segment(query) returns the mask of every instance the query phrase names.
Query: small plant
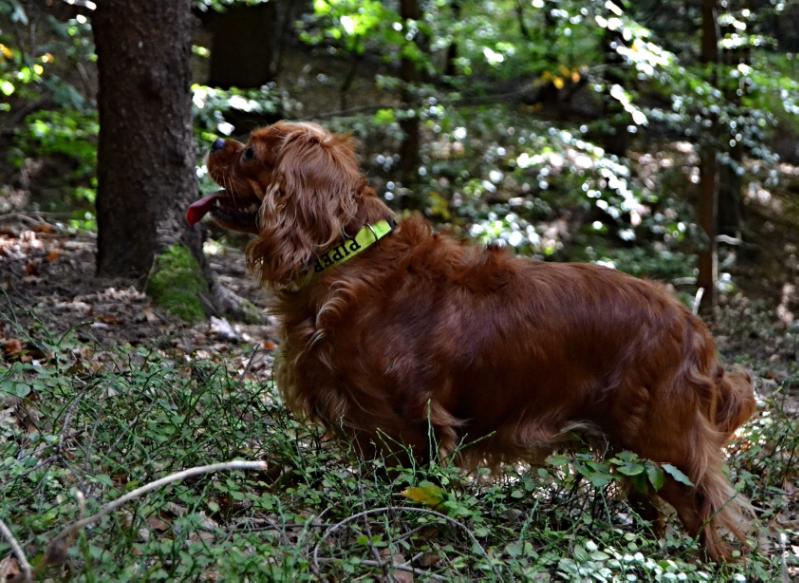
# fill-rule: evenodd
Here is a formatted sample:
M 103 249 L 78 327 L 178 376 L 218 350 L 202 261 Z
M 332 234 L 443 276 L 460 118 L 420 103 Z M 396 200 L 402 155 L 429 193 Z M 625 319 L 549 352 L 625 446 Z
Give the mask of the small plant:
M 144 580 L 235 580 L 308 581 L 411 576 L 422 581 L 590 580 L 595 581 L 778 581 L 784 570 L 798 567 L 795 557 L 755 549 L 745 562 L 717 565 L 700 561 L 699 543 L 672 527 L 659 540 L 618 493 L 624 483 L 651 493 L 667 478 L 687 481 L 677 469 L 621 451 L 599 457 L 588 451 L 552 455 L 543 467 L 507 467 L 492 477 L 482 470 L 471 476 L 434 458 L 430 464 L 394 468 L 390 459 L 361 460 L 347 444 L 328 439 L 317 427 L 299 422 L 285 410 L 273 381 L 247 374 L 250 348 L 230 346 L 222 362 L 212 355 L 188 354 L 177 348 L 103 346 L 75 333 L 54 334 L 46 321 L 22 329 L 14 312 L 4 308 L 0 328 L 18 341 L 6 346 L 0 366 L 0 515 L 25 550 L 37 578 L 115 581 Z M 730 449 L 731 470 L 766 522 L 783 516 L 790 502 L 782 488 L 795 479 L 798 428 L 777 391 Z M 266 461 L 266 471 L 209 474 L 171 483 L 119 508 L 48 555 L 53 539 L 67 526 L 142 486 L 181 470 L 233 459 Z M 0 558 L 11 552 L 7 542 L 0 539 Z M 787 538 L 799 536 L 789 525 L 783 531 Z M 796 375 L 787 377 L 785 391 L 793 388 Z M 763 530 L 764 544 L 779 544 Z M 792 346 L 796 334 L 786 334 L 785 346 Z

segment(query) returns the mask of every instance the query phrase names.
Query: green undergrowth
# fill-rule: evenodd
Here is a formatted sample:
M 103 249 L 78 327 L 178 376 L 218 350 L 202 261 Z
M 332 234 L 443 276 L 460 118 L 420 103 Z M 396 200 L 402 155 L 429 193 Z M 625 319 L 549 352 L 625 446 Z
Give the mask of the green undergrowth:
M 590 452 L 553 455 L 543 468 L 508 468 L 501 476 L 473 478 L 440 464 L 388 470 L 381 461 L 360 462 L 349 448 L 326 438 L 322 431 L 296 421 L 283 406 L 270 379 L 243 378 L 224 367 L 182 353 L 127 346 L 105 349 L 67 334 L 55 338 L 43 327 L 34 335 L 16 329 L 24 348 L 0 363 L 0 515 L 24 547 L 38 577 L 82 581 L 219 581 L 408 580 L 411 568 L 417 581 L 780 581 L 787 564 L 796 568 L 796 557 L 784 559 L 778 547 L 754 552 L 747 562 L 723 566 L 702 562 L 698 542 L 687 537 L 672 518 L 665 538 L 658 540 L 619 495 L 619 474 L 650 477 L 654 464 L 623 452 L 603 461 Z M 798 425 L 776 398 L 769 400 L 731 455 L 733 477 L 761 510 L 761 534 L 771 546 L 783 536 L 796 542 L 797 532 L 785 529 L 769 533 L 764 524 L 776 524 L 789 503 L 783 487 L 793 479 Z M 186 468 L 236 459 L 267 461 L 266 471 L 229 471 L 189 478 L 158 489 L 127 504 L 52 549 L 47 563 L 47 548 L 65 526 L 139 486 Z M 9 545 L 0 540 L 0 559 L 9 554 Z
M 173 245 L 164 250 L 156 259 L 154 267 L 147 284 L 147 292 L 154 302 L 170 313 L 188 322 L 199 322 L 207 317 L 203 305 L 202 296 L 208 294 L 208 285 L 203 275 L 199 264 L 188 248 L 180 245 Z

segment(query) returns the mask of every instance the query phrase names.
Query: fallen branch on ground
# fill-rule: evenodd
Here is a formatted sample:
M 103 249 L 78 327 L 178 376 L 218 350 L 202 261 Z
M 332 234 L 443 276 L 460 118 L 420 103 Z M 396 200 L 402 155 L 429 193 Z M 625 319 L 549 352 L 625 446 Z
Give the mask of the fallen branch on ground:
M 23 574 L 23 580 L 27 582 L 32 581 L 32 571 L 31 566 L 20 545 L 7 525 L 0 518 L 0 533 L 4 537 L 11 547 L 13 552 L 16 556 Z
M 233 461 L 194 467 L 174 473 L 144 485 L 104 505 L 97 513 L 72 523 L 63 529 L 50 543 L 47 554 L 48 558 L 54 562 L 58 562 L 57 558 L 65 556 L 67 549 L 63 546 L 63 541 L 82 528 L 95 522 L 126 503 L 171 483 L 199 475 L 221 471 L 236 470 L 267 470 L 267 462 L 259 461 L 241 461 L 235 460 Z

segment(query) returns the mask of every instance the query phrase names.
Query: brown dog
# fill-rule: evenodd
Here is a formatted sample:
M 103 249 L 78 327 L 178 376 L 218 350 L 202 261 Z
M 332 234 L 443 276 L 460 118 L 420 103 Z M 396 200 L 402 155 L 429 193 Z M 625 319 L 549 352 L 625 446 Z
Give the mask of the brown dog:
M 586 425 L 602 432 L 611 445 L 680 468 L 696 485 L 692 489 L 669 478 L 658 494 L 674 507 L 689 533 L 702 535 L 709 555 L 720 560 L 730 552 L 717 530 L 723 526 L 743 540 L 749 504 L 733 490 L 724 474 L 722 447 L 734 430 L 749 418 L 755 407 L 751 382 L 745 373 L 726 374 L 718 363 L 714 342 L 705 325 L 658 285 L 595 265 L 543 263 L 519 258 L 500 248 L 472 246 L 435 233 L 418 215 L 394 225 L 392 213 L 376 196 L 361 173 L 350 138 L 330 134 L 315 124 L 282 122 L 253 132 L 248 144 L 217 140 L 209 159 L 210 175 L 226 190 L 197 202 L 188 211 L 192 223 L 208 212 L 223 226 L 257 235 L 247 250 L 250 262 L 276 296 L 275 311 L 282 323 L 282 357 L 275 376 L 288 407 L 348 436 L 367 455 L 392 442 L 406 444 L 416 457 L 426 458 L 433 444 L 447 457 L 465 440 L 485 438 L 457 453 L 456 461 L 470 467 L 516 460 L 540 461 L 569 429 Z

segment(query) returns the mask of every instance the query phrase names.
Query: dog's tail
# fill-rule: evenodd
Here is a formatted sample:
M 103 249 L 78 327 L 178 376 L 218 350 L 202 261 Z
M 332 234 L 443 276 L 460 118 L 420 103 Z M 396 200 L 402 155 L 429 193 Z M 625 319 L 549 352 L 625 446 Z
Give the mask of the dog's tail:
M 718 531 L 719 526 L 732 534 L 742 543 L 746 544 L 746 535 L 755 512 L 748 499 L 733 488 L 726 474 L 723 454 L 721 447 L 726 440 L 726 435 L 712 426 L 710 422 L 698 412 L 693 432 L 694 449 L 688 463 L 688 475 L 695 485 L 695 505 L 700 523 L 696 525 L 696 530 L 702 535 L 708 554 L 716 560 L 729 558 L 729 550 Z
M 734 431 L 749 419 L 755 411 L 756 405 L 751 376 L 741 369 L 726 373 L 718 362 L 715 342 L 704 324 L 697 317 L 691 317 L 691 324 L 685 329 L 686 341 L 684 345 L 683 368 L 677 377 L 679 385 L 689 387 L 698 398 L 705 418 L 710 422 L 712 428 L 722 433 L 727 440 Z
M 695 502 L 700 522 L 697 530 L 702 533 L 708 553 L 716 559 L 726 558 L 728 550 L 716 528 L 721 526 L 744 544 L 754 510 L 748 499 L 733 488 L 726 474 L 722 448 L 735 430 L 748 420 L 755 411 L 755 398 L 750 376 L 744 371 L 725 372 L 717 362 L 714 342 L 704 327 L 696 327 L 689 344 L 691 353 L 685 361 L 690 364 L 684 372 L 688 387 L 692 386 L 700 400 L 701 404 L 695 415 L 690 434 L 691 453 L 686 467 L 688 475 L 695 485 Z
M 719 366 L 715 378 L 718 394 L 718 401 L 716 405 L 714 420 L 717 429 L 729 437 L 733 432 L 750 418 L 755 413 L 756 403 L 751 378 L 747 372 L 738 370 L 726 373 Z

